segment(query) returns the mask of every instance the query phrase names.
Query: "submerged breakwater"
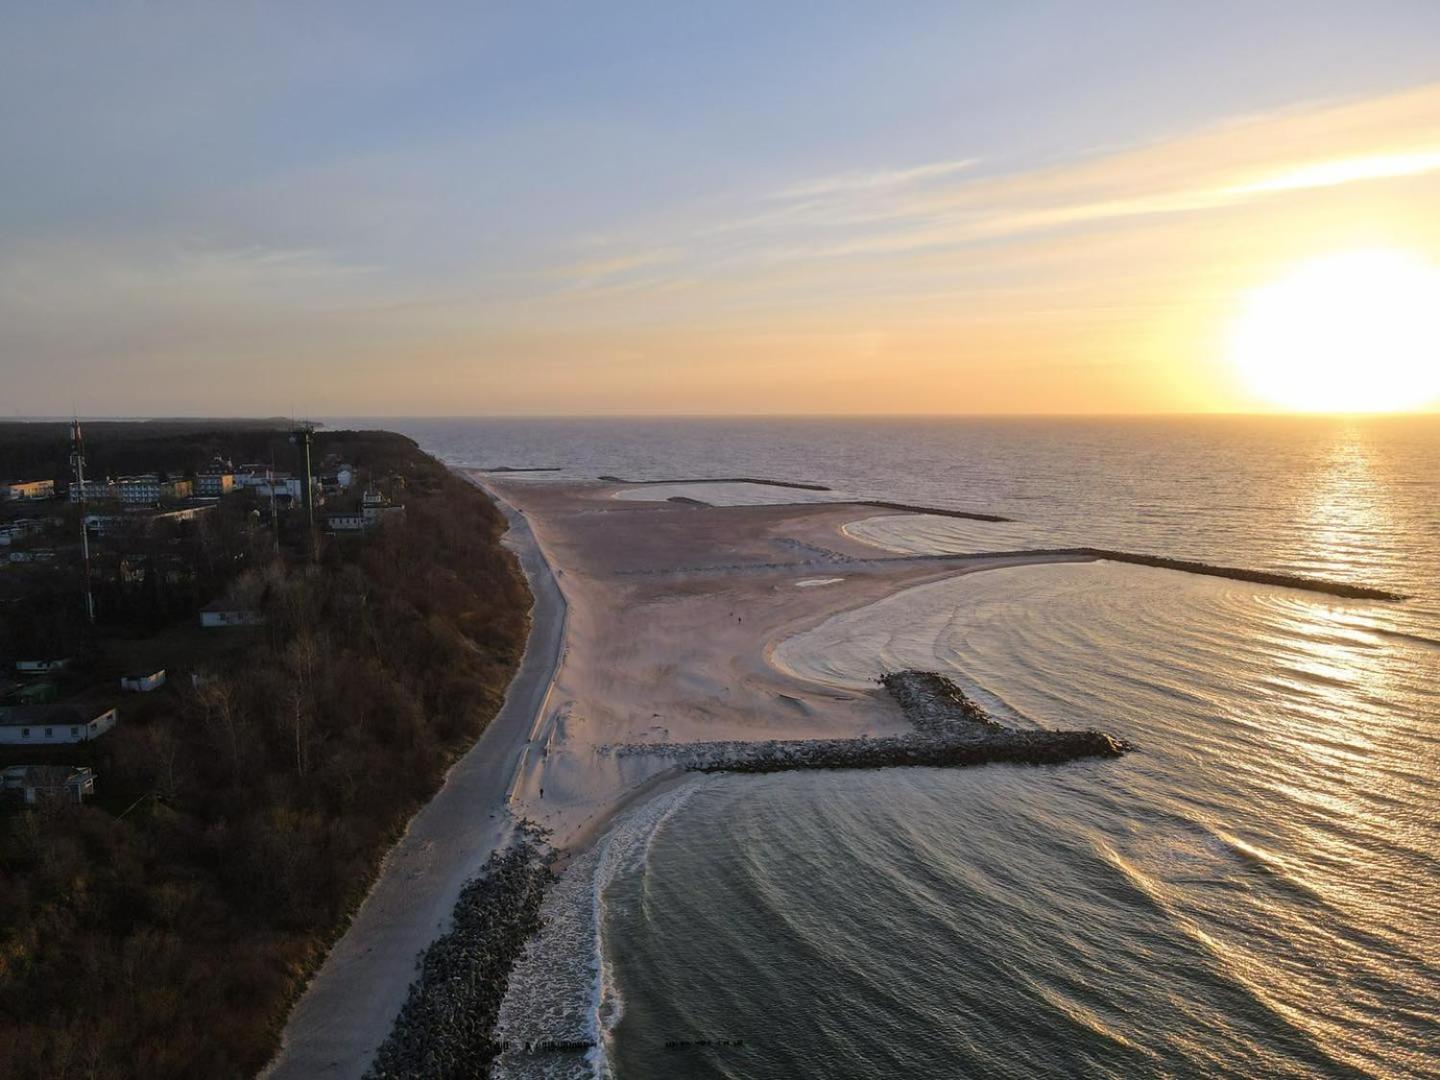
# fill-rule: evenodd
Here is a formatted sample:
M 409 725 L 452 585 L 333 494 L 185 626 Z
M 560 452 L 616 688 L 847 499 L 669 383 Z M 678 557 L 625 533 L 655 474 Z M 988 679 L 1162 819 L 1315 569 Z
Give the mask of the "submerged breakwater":
M 1320 593 L 1348 599 L 1371 599 L 1395 602 L 1407 599 L 1406 594 L 1370 586 L 1297 574 L 1222 566 L 1204 562 L 1092 547 L 1030 549 L 1011 552 L 985 552 L 974 555 L 958 555 L 953 558 L 1033 556 L 1090 558 L 1172 570 L 1199 575 Z
M 464 888 L 454 909 L 454 928 L 431 944 L 419 958 L 419 973 L 397 1020 L 366 1075 L 371 1080 L 412 1080 L 484 1076 L 502 1048 L 494 1041 L 493 1032 L 511 973 L 527 942 L 541 927 L 540 908 L 551 876 L 551 855 L 544 851 L 536 838 L 526 835 L 506 849 L 492 854 L 477 877 Z
M 1096 730 L 1018 730 L 1004 727 L 947 678 L 936 673 L 908 670 L 884 675 L 880 679 L 917 731 L 912 734 L 872 738 L 624 744 L 611 749 L 622 756 L 647 754 L 672 758 L 689 771 L 708 773 L 764 773 L 810 769 L 869 769 L 917 766 L 962 767 L 992 763 L 1055 764 L 1092 757 L 1115 758 L 1132 749 L 1125 741 Z

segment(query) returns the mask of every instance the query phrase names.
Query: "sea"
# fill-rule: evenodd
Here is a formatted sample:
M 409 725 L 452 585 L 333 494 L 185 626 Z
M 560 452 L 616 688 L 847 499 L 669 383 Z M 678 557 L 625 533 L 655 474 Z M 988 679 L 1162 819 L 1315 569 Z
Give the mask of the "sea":
M 855 538 L 895 552 L 1008 550 L 1085 545 L 1330 578 L 1405 593 L 1405 602 L 1358 601 L 1111 562 L 1014 567 L 923 585 L 835 617 L 776 646 L 776 662 L 803 679 L 861 687 L 882 670 L 911 666 L 944 671 L 1012 726 L 1102 727 L 1138 748 L 1115 763 L 699 777 L 623 822 L 576 889 L 592 914 L 584 945 L 599 1047 L 580 1071 L 623 1079 L 913 1077 L 1438 1077 L 1440 1064 L 1440 416 L 1381 418 L 947 419 L 482 419 L 382 421 L 457 466 L 555 469 L 532 479 L 752 477 L 825 484 L 835 490 L 805 498 L 862 497 L 1005 515 L 1002 524 L 875 511 L 849 527 Z M 740 486 L 711 492 L 717 501 L 793 500 L 798 492 Z

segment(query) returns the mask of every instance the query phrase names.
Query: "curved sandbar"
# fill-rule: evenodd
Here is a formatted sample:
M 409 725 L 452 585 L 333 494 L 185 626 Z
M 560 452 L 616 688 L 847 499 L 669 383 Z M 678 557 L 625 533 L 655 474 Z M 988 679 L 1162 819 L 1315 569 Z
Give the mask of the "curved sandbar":
M 529 636 L 519 671 L 509 687 L 502 708 L 471 749 L 452 766 L 441 789 L 412 820 L 404 835 L 389 852 L 365 901 L 291 1012 L 278 1054 L 264 1075 L 275 1078 L 358 1077 L 365 1073 L 376 1050 L 386 1038 L 407 997 L 419 954 L 449 929 L 463 888 L 515 834 L 515 823 L 507 808 L 507 790 L 520 764 L 536 716 L 549 689 L 560 656 L 565 605 L 549 567 L 523 515 L 490 492 L 511 523 L 503 542 L 517 554 L 534 598 Z

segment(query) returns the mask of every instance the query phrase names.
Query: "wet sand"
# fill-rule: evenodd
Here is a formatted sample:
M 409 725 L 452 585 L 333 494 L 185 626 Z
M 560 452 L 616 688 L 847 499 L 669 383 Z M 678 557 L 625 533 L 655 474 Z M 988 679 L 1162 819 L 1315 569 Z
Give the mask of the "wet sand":
M 489 476 L 482 483 L 525 517 L 555 574 L 569 610 L 565 645 L 550 697 L 511 788 L 511 812 L 547 827 L 560 848 L 584 844 L 623 802 L 674 774 L 674 764 L 663 757 L 608 752 L 620 744 L 853 738 L 904 734 L 911 729 L 885 691 L 823 687 L 789 674 L 770 662 L 772 645 L 843 610 L 866 605 L 911 585 L 1000 566 L 1075 560 L 1075 555 L 1015 555 L 937 560 L 896 558 L 843 534 L 842 526 L 876 511 L 853 503 L 713 506 L 636 499 L 636 486 L 612 483 L 525 483 Z

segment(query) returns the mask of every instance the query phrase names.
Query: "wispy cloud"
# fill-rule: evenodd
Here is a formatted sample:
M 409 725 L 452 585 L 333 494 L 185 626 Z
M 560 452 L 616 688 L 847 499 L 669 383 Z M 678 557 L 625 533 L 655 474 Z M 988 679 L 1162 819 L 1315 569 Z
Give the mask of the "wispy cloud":
M 1360 181 L 1417 176 L 1440 169 L 1440 148 L 1316 162 L 1283 172 L 1277 175 L 1229 189 L 1228 193 L 1237 197 L 1330 187 Z
M 911 187 L 962 172 L 976 166 L 977 159 L 969 158 L 960 160 L 936 162 L 908 168 L 862 172 L 851 172 L 799 182 L 773 193 L 770 198 L 785 200 L 810 199 L 828 196 L 887 191 Z
M 1303 192 L 1422 176 L 1440 170 L 1435 133 L 1440 127 L 1439 84 L 1392 96 L 1340 104 L 1324 104 L 1241 118 L 1144 146 L 1083 157 L 1048 167 L 1000 174 L 985 171 L 985 163 L 964 159 L 803 179 L 710 219 L 656 227 L 632 257 L 623 248 L 589 265 L 623 271 L 642 262 L 651 272 L 666 267 L 691 279 L 794 263 L 1002 243 L 1061 230 L 1119 226 L 1124 222 L 1234 208 Z

